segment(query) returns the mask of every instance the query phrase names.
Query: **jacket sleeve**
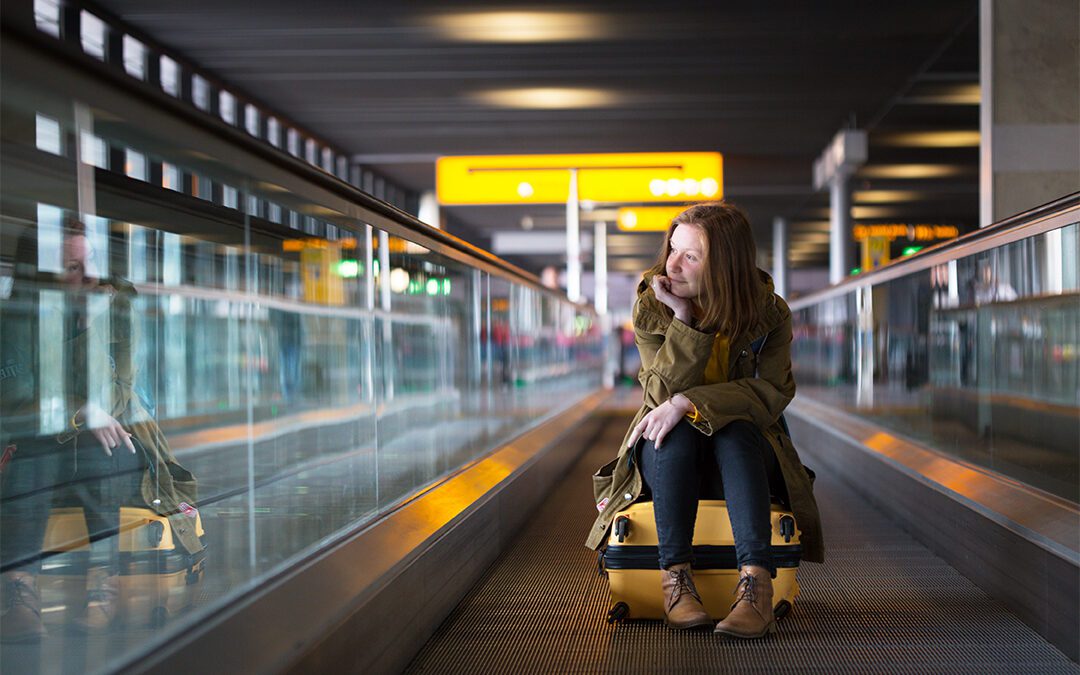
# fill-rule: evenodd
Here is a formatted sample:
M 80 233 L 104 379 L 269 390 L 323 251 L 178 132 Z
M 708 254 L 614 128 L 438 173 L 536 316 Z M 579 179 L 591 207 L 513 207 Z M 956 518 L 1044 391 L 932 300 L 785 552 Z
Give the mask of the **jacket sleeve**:
M 654 409 L 674 395 L 701 384 L 705 368 L 711 353 L 714 336 L 697 331 L 676 319 L 672 319 L 664 333 L 649 332 L 648 327 L 641 325 L 640 299 L 634 308 L 635 340 L 642 360 L 639 379 L 644 391 L 644 403 L 650 408 Z
M 111 395 L 112 415 L 119 420 L 124 414 L 133 395 L 133 385 L 138 369 L 134 359 L 134 344 L 137 325 L 133 308 L 135 292 L 134 288 L 128 285 L 121 287 L 113 300 L 111 309 L 112 329 L 112 342 L 110 348 L 113 373 Z
M 693 423 L 699 430 L 708 435 L 736 420 L 750 421 L 764 430 L 775 423 L 794 396 L 796 387 L 791 371 L 790 353 L 792 337 L 791 313 L 785 310 L 783 322 L 769 334 L 757 359 L 757 377 L 741 378 L 718 384 L 694 386 L 681 392 L 692 402 L 699 412 L 699 418 Z

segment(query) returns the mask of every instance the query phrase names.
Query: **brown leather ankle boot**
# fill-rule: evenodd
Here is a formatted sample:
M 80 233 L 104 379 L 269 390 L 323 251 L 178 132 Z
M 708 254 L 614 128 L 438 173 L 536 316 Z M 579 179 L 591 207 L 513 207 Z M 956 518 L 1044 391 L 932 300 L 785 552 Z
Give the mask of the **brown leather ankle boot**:
M 0 639 L 4 642 L 30 642 L 40 640 L 46 634 L 41 617 L 41 603 L 36 587 L 36 576 L 27 572 L 10 572 L 3 575 L 0 590 L 2 609 L 0 615 Z
M 75 620 L 75 628 L 90 633 L 100 633 L 109 629 L 116 617 L 119 606 L 119 576 L 102 569 L 90 569 L 88 576 L 89 585 L 85 615 Z
M 773 611 L 773 589 L 771 576 L 768 570 L 759 566 L 744 566 L 740 572 L 741 577 L 735 592 L 736 599 L 728 616 L 716 625 L 715 632 L 739 638 L 761 638 L 767 633 L 776 632 L 776 623 Z
M 675 564 L 662 571 L 662 588 L 665 599 L 665 611 L 667 626 L 677 629 L 684 629 L 710 625 L 711 619 L 702 604 L 694 583 L 690 563 Z

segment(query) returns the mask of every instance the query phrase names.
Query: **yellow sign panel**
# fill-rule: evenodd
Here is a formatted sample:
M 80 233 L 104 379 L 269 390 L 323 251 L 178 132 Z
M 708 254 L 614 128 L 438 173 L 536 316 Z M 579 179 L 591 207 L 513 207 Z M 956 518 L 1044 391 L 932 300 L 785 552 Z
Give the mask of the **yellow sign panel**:
M 862 271 L 868 271 L 882 266 L 886 264 L 890 261 L 890 239 L 886 237 L 871 236 L 866 238 L 861 241 L 862 249 Z
M 687 208 L 686 206 L 658 206 L 654 207 L 625 207 L 618 209 L 616 219 L 619 230 L 631 232 L 665 231 L 675 217 Z
M 341 276 L 335 272 L 341 259 L 340 253 L 341 248 L 337 242 L 329 242 L 327 246 L 304 246 L 300 258 L 305 301 L 314 303 L 330 305 L 344 305 L 344 289 Z
M 438 158 L 436 166 L 438 200 L 444 205 L 515 204 L 565 203 L 569 198 L 570 169 L 577 169 L 578 197 L 582 200 L 611 203 L 666 202 L 718 199 L 722 197 L 722 158 L 720 153 L 691 152 L 687 153 L 622 153 L 559 155 L 457 156 Z

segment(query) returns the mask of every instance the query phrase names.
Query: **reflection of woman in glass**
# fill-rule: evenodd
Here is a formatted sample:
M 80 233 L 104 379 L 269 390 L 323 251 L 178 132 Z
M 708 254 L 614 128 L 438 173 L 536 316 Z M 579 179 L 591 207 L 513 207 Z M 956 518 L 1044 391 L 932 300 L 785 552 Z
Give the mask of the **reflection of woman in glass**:
M 975 306 L 997 302 L 1007 302 L 1017 299 L 1018 295 L 1013 287 L 1008 283 L 995 276 L 994 263 L 988 259 L 981 259 L 978 263 L 978 273 L 973 282 L 973 299 Z
M 691 546 L 699 498 L 721 486 L 703 486 L 703 477 L 719 471 L 732 525 L 740 578 L 732 611 L 716 627 L 716 632 L 743 638 L 760 637 L 774 629 L 772 579 L 776 573 L 771 554 L 770 492 L 789 501 L 801 530 L 804 559 L 821 562 L 823 555 L 818 515 L 809 478 L 778 418 L 796 391 L 790 364 L 791 315 L 783 300 L 774 294 L 771 279 L 757 268 L 753 233 L 744 213 L 728 203 L 694 205 L 675 218 L 669 228 L 658 261 L 639 286 L 633 313 L 634 335 L 641 355 L 644 402 L 629 430 L 618 458 L 598 474 L 597 507 L 600 512 L 587 545 L 599 547 L 616 512 L 638 498 L 646 486 L 651 491 L 659 541 L 659 555 L 667 623 L 675 629 L 712 625 L 693 582 Z
M 174 521 L 174 534 L 190 554 L 202 549 L 193 525 L 183 513 L 195 497 L 195 478 L 176 464 L 161 431 L 134 390 L 132 284 L 120 278 L 98 278 L 95 253 L 82 222 L 67 221 L 56 240 L 46 236 L 44 228 L 28 231 L 18 240 L 12 297 L 3 304 L 0 334 L 0 363 L 5 364 L 0 385 L 0 439 L 4 447 L 0 496 L 0 560 L 3 566 L 0 635 L 5 641 L 36 639 L 44 635 L 35 580 L 41 563 L 45 528 L 53 505 L 81 505 L 92 540 L 85 611 L 75 625 L 90 632 L 108 629 L 117 613 L 119 561 L 118 549 L 119 507 L 125 505 L 149 506 Z M 38 263 L 59 250 L 60 271 L 42 272 Z

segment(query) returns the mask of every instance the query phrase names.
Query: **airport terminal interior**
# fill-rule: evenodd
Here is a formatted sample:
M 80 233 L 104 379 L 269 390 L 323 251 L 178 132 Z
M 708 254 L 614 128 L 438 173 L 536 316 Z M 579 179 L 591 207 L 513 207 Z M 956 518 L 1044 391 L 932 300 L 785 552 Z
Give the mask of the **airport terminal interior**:
M 933 0 L 809 3 L 312 2 L 5 0 L 0 11 L 0 665 L 2 673 L 163 673 L 1080 673 L 1080 6 L 1073 0 Z M 702 502 L 694 550 L 693 573 L 710 621 L 707 631 L 668 627 L 651 490 L 611 484 L 642 461 L 642 448 L 619 455 L 634 418 L 685 391 L 651 369 L 650 335 L 633 310 L 651 290 L 642 275 L 665 257 L 674 219 L 691 205 L 721 201 L 738 206 L 751 223 L 757 267 L 790 315 L 784 330 L 708 335 L 671 318 L 665 340 L 692 333 L 723 347 L 723 374 L 706 386 L 749 392 L 746 410 L 720 411 L 691 402 L 693 427 L 714 435 L 713 416 L 758 422 L 771 448 L 796 450 L 813 496 L 799 496 L 787 471 L 771 491 L 774 630 L 755 640 L 714 633 L 711 626 L 747 597 L 723 494 Z M 794 391 L 778 409 L 765 402 L 767 358 L 789 358 Z

